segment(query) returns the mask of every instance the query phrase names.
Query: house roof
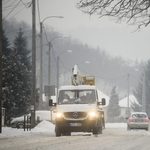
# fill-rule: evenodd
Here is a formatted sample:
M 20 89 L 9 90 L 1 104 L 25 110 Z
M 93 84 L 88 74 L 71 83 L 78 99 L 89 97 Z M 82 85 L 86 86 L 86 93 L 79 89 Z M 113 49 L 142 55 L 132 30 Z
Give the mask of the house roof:
M 119 106 L 122 107 L 128 107 L 127 104 L 128 106 L 128 101 L 127 103 L 128 98 L 127 97 L 119 101 Z M 131 107 L 131 104 L 135 102 L 136 103 L 139 105 L 138 101 L 137 100 L 134 95 L 129 95 L 129 107 Z

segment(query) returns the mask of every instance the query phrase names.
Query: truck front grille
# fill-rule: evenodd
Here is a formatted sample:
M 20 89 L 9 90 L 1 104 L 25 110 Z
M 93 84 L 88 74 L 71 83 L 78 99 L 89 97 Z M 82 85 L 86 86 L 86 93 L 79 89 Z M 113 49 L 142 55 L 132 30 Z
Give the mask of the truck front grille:
M 64 117 L 70 119 L 77 119 L 86 118 L 87 116 L 87 112 L 64 112 Z

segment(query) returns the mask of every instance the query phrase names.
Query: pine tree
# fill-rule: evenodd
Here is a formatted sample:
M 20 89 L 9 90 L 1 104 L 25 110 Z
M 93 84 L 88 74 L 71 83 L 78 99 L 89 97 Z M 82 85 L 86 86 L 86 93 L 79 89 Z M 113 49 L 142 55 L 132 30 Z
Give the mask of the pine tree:
M 29 55 L 31 51 L 29 49 L 28 51 L 27 44 L 27 39 L 28 38 L 24 37 L 24 34 L 21 28 L 20 27 L 19 33 L 18 31 L 16 38 L 15 36 L 14 44 L 16 51 L 17 49 L 17 54 L 20 55 L 21 59 L 21 62 L 25 64 L 24 65 L 28 68 L 26 69 L 31 70 L 31 66 L 30 57 Z
M 107 112 L 109 117 L 112 118 L 116 117 L 120 115 L 120 110 L 119 101 L 118 94 L 116 92 L 116 87 L 115 85 L 112 89 L 110 99 L 108 108 Z
M 8 39 L 5 34 L 5 32 L 6 31 L 2 30 L 2 44 L 3 42 L 2 47 L 2 52 L 5 57 L 9 56 L 9 55 L 11 51 L 11 48 L 10 50 L 9 45 L 10 45 Z
M 21 57 L 18 55 L 16 50 L 13 50 L 8 58 L 7 59 L 4 55 L 3 58 L 3 79 L 2 77 L 3 83 L 3 105 L 6 109 L 6 114 L 8 121 L 13 115 L 13 117 L 17 117 L 26 113 L 29 111 L 31 95 L 31 83 L 27 78 L 32 75 L 31 74 L 29 70 L 27 68 L 21 61 Z
M 145 73 L 145 91 L 146 107 L 146 112 L 150 117 L 150 61 L 149 59 L 145 65 L 144 69 Z M 136 88 L 133 92 L 133 93 L 137 100 L 140 105 L 138 105 L 135 103 L 132 104 L 132 107 L 134 111 L 142 111 L 142 88 L 143 84 L 144 72 L 143 72 L 140 78 L 138 86 Z

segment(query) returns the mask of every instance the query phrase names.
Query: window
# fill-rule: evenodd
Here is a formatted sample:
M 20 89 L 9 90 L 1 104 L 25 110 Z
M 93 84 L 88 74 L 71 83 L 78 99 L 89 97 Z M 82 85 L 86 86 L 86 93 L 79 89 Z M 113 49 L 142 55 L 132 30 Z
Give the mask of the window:
M 94 103 L 96 102 L 95 91 L 96 90 L 64 90 L 60 91 L 59 99 L 58 100 L 58 104 L 83 104 Z
M 134 114 L 133 113 L 132 118 L 146 118 L 148 117 L 144 114 Z

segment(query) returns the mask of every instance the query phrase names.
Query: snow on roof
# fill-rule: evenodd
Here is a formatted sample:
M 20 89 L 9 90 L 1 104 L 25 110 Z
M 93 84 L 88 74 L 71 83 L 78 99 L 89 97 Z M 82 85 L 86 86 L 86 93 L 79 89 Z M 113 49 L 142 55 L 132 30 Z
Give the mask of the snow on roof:
M 129 95 L 129 107 L 131 107 L 131 104 L 134 103 L 134 102 L 138 104 L 139 106 L 139 104 L 137 100 L 134 95 Z M 128 103 L 127 105 L 128 102 L 127 101 L 128 98 L 127 97 L 119 101 L 119 106 L 122 107 L 127 107 Z M 133 103 L 131 103 L 131 102 L 132 102 Z
M 110 104 L 109 103 L 110 98 L 102 92 L 101 91 L 97 89 L 99 100 L 100 102 L 102 98 L 105 98 L 106 102 L 106 105 L 101 107 L 106 107 Z

